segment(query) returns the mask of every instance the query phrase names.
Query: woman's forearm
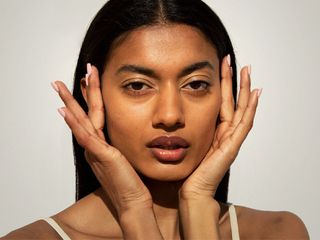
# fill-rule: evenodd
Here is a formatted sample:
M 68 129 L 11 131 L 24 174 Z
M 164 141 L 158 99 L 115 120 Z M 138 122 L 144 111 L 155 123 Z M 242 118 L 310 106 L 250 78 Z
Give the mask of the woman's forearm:
M 218 224 L 220 211 L 220 207 L 218 203 L 214 199 L 210 198 L 203 198 L 205 199 L 190 200 L 182 199 L 180 200 L 179 209 L 180 219 L 183 231 L 184 239 L 219 239 L 219 231 Z
M 121 214 L 120 219 L 120 224 L 123 234 L 124 239 L 146 239 L 163 240 L 163 238 L 158 227 L 154 213 L 152 208 L 144 208 L 142 209 L 131 209 Z

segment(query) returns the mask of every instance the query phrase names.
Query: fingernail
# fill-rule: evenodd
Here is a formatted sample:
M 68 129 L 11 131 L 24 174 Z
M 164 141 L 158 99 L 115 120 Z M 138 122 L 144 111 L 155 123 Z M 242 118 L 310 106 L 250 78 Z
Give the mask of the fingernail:
M 231 65 L 231 58 L 229 53 L 227 56 L 227 62 L 230 67 Z
M 88 87 L 89 82 L 88 84 L 89 75 L 88 72 L 85 76 L 86 87 L 87 85 Z
M 261 96 L 263 88 L 262 88 L 258 90 L 257 94 L 258 98 Z
M 58 86 L 55 82 L 51 82 L 51 85 L 56 92 L 59 92 L 59 90 Z
M 231 77 L 233 74 L 233 69 L 234 68 L 230 67 Z
M 90 76 L 92 72 L 92 67 L 90 63 L 87 63 L 87 74 Z
M 247 69 L 248 72 L 248 75 L 251 75 L 251 64 L 247 66 L 248 71 Z
M 65 112 L 63 108 L 59 108 L 58 111 L 60 115 L 64 118 L 65 118 Z

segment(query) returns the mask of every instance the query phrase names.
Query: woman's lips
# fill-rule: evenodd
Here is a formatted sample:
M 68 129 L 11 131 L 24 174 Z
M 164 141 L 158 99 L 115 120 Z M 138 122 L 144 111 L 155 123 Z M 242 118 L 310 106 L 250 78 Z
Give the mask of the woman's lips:
M 151 148 L 151 151 L 154 156 L 160 161 L 165 162 L 172 162 L 181 161 L 185 156 L 187 151 L 188 150 L 184 148 L 170 149 L 172 150 L 167 149 L 157 148 Z
M 167 162 L 172 162 L 181 161 L 185 156 L 187 152 L 187 148 L 190 146 L 188 142 L 184 139 L 180 137 L 174 136 L 162 136 L 154 139 L 149 143 L 147 145 L 148 148 L 150 148 L 151 152 L 154 156 L 156 158 L 160 161 Z

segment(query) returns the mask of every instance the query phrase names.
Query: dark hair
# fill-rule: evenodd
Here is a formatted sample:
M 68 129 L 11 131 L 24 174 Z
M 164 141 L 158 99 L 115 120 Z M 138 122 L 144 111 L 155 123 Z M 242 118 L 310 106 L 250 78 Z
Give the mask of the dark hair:
M 143 26 L 162 24 L 171 24 L 173 23 L 189 25 L 198 28 L 215 47 L 221 65 L 222 59 L 229 53 L 231 57 L 231 65 L 235 73 L 237 72 L 234 53 L 231 41 L 225 28 L 219 18 L 205 3 L 200 0 L 110 0 L 102 7 L 93 20 L 84 39 L 79 56 L 74 77 L 74 84 L 73 95 L 85 111 L 88 111 L 86 103 L 82 95 L 80 87 L 80 80 L 86 75 L 86 64 L 90 63 L 97 67 L 101 76 L 103 72 L 109 52 L 115 40 L 122 35 Z M 97 189 L 100 185 L 86 160 L 84 156 L 84 149 L 77 142 L 73 135 L 73 140 L 76 174 L 76 201 Z M 215 200 L 227 203 L 229 175 L 229 170 L 223 178 L 215 194 Z M 233 78 L 233 96 L 236 101 L 237 83 L 237 77 L 234 73 Z M 103 132 L 107 135 L 106 128 Z

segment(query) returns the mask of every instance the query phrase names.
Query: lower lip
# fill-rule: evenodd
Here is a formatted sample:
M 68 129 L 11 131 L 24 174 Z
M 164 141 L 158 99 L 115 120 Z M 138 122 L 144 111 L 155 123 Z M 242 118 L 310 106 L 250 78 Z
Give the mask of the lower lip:
M 158 148 L 151 148 L 151 151 L 154 156 L 160 161 L 167 162 L 175 162 L 180 161 L 185 157 L 187 150 L 188 149 L 182 148 L 174 149 L 170 150 Z

